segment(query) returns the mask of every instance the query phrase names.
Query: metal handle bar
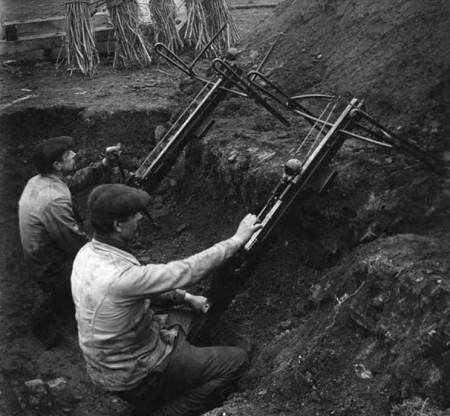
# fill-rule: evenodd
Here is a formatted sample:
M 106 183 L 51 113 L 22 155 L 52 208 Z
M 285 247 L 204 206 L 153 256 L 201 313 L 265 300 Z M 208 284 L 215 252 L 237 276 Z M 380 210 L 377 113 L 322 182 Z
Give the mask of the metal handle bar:
M 264 75 L 257 70 L 253 70 L 247 73 L 246 77 L 249 83 L 260 91 L 267 95 L 274 100 L 283 105 L 286 106 L 290 96 L 287 95 L 278 87 Z M 272 92 L 255 81 L 258 78 L 260 78 L 281 96 L 281 98 Z
M 282 90 L 263 74 L 258 71 L 250 71 L 246 77 L 249 83 L 254 87 L 271 98 L 275 101 L 293 111 L 307 120 L 312 125 L 321 130 L 324 125 L 329 128 L 332 124 L 325 121 L 317 117 L 298 102 L 299 100 L 308 99 L 332 99 L 336 96 L 321 94 L 311 94 L 291 97 Z M 274 92 L 263 86 L 260 83 L 256 82 L 259 78 L 270 87 Z
M 259 73 L 266 62 L 270 56 L 274 48 L 278 42 L 279 38 L 283 35 L 283 32 L 279 32 L 274 42 L 266 54 L 263 59 L 258 66 L 255 72 Z M 251 80 L 254 78 L 248 78 Z
M 408 141 L 394 133 L 380 123 L 375 120 L 364 111 L 356 108 L 352 110 L 350 115 L 357 127 L 379 138 L 393 147 L 401 151 L 407 152 L 425 164 L 435 169 L 439 169 L 441 163 L 440 159 L 429 153 L 424 151 L 414 143 Z M 379 131 L 374 131 L 360 123 L 360 119 L 364 119 L 372 125 L 379 129 Z
M 178 68 L 185 73 L 190 76 L 196 76 L 191 66 L 187 64 L 177 55 L 166 46 L 162 43 L 156 43 L 154 48 L 157 53 L 169 62 Z
M 323 94 L 302 94 L 304 95 L 294 96 L 290 97 L 290 100 L 293 101 L 297 101 L 301 100 L 314 98 L 317 99 L 328 99 L 330 100 L 336 98 L 336 96 L 335 95 Z
M 291 97 L 283 92 L 280 88 L 271 81 L 264 75 L 257 71 L 250 71 L 247 75 L 248 81 L 255 87 L 279 103 L 294 111 L 298 115 L 302 116 L 304 118 L 319 130 L 325 127 L 327 132 L 333 125 L 333 124 L 317 117 L 303 106 L 298 103 L 298 101 L 308 99 L 325 99 L 330 100 L 336 97 L 332 95 L 322 94 L 308 94 Z M 390 147 L 392 147 L 384 143 L 380 143 L 375 141 L 345 130 L 340 130 L 340 133 L 343 133 L 358 139 L 365 140 L 374 144 Z M 279 96 L 276 95 L 255 81 L 256 78 L 261 78 L 263 81 L 277 92 Z
M 212 85 L 215 84 L 201 77 L 193 71 L 193 65 L 189 65 L 184 62 L 181 58 L 168 48 L 168 47 L 161 43 L 155 44 L 155 49 L 156 53 L 163 57 L 167 61 L 179 69 L 190 77 L 198 80 L 206 85 L 208 84 Z
M 421 161 L 429 166 L 436 167 L 430 163 L 430 159 L 439 163 L 440 161 L 432 155 L 422 150 L 414 144 L 407 141 L 396 135 L 371 117 L 364 111 L 359 108 L 355 108 L 351 111 L 350 116 L 357 127 L 380 140 L 375 140 L 344 129 L 339 132 L 348 136 L 382 147 L 391 148 L 395 148 L 406 151 Z M 303 117 L 311 123 L 317 123 L 325 127 L 327 130 L 332 127 L 332 123 L 327 122 L 316 117 L 311 112 L 301 105 L 298 101 L 308 99 L 331 99 L 336 98 L 332 95 L 320 94 L 311 94 L 295 96 L 290 97 L 264 75 L 257 71 L 250 71 L 247 76 L 248 81 L 256 88 L 269 96 L 273 99 L 291 109 L 297 114 Z M 377 128 L 382 132 L 376 132 L 357 121 L 363 118 Z M 275 94 L 255 81 L 258 77 L 261 79 L 279 95 Z
M 208 42 L 203 48 L 194 60 L 191 65 L 191 67 L 193 67 L 201 57 L 202 57 L 209 47 L 219 35 L 225 28 L 229 24 L 224 24 L 216 33 Z
M 220 58 L 215 58 L 211 65 L 214 70 L 222 77 L 226 78 L 228 80 L 239 89 L 248 97 L 254 99 L 257 103 L 261 105 L 285 125 L 290 127 L 290 124 L 286 118 L 274 108 L 255 91 L 246 80 L 246 79 L 234 70 L 230 65 Z
M 296 96 L 290 96 L 283 91 L 266 76 L 257 70 L 251 70 L 246 76 L 247 80 L 255 87 L 275 100 L 281 104 L 290 108 L 294 107 L 306 113 L 310 113 L 308 110 L 298 103 L 298 101 L 308 99 L 326 99 L 330 100 L 336 98 L 334 95 L 322 94 L 308 94 Z M 272 92 L 255 81 L 258 77 L 260 79 L 265 83 L 271 87 L 279 96 L 276 95 Z
M 155 51 L 161 56 L 169 62 L 191 77 L 197 78 L 204 83 L 208 83 L 209 82 L 203 79 L 195 73 L 193 69 L 195 65 L 199 60 L 205 53 L 210 46 L 219 35 L 224 29 L 228 24 L 224 24 L 217 32 L 208 42 L 203 48 L 200 52 L 195 58 L 191 64 L 186 63 L 177 55 L 172 51 L 165 45 L 161 43 L 155 43 Z

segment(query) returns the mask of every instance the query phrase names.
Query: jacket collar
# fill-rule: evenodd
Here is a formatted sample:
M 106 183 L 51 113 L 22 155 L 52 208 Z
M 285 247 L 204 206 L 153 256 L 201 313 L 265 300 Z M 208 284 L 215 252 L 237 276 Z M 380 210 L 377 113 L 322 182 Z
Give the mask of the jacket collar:
M 41 174 L 41 177 L 63 182 L 63 183 L 68 184 L 70 181 L 71 176 L 65 177 L 63 177 L 58 175 L 54 173 L 50 173 L 46 174 Z
M 119 249 L 127 252 L 131 254 L 133 254 L 131 247 L 124 243 L 121 243 L 115 240 L 110 239 L 106 237 L 101 236 L 97 234 L 95 234 L 95 240 L 96 240 L 102 243 L 110 245 Z
M 125 259 L 137 265 L 141 264 L 134 256 L 131 252 L 130 248 L 126 249 L 123 247 L 118 247 L 110 242 L 106 242 L 106 240 L 99 240 L 97 235 L 91 241 L 92 246 L 96 250 L 105 251 L 113 254 L 117 256 Z

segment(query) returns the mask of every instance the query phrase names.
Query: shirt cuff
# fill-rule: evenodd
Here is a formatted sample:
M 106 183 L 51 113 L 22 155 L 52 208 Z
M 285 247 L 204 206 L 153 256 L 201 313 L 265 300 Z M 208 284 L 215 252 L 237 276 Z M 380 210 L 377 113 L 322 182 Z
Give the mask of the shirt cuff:
M 236 244 L 237 242 L 237 244 L 239 248 L 245 245 L 245 241 L 244 243 L 243 239 L 239 238 L 235 236 L 231 237 L 230 240 L 234 241 Z
M 174 292 L 174 297 L 173 299 L 174 305 L 182 305 L 186 302 L 185 301 L 186 290 L 178 289 L 177 288 Z

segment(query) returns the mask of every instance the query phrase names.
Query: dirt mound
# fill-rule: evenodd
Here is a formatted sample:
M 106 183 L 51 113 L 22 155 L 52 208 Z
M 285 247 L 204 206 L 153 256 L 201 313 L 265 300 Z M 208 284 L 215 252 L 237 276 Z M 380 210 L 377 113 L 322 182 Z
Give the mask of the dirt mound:
M 348 98 L 354 96 L 365 99 L 370 107 L 392 121 L 400 123 L 400 116 L 405 116 L 406 122 L 416 121 L 431 113 L 448 113 L 448 100 L 450 89 L 450 33 L 447 29 L 450 25 L 450 3 L 443 1 L 404 0 L 393 2 L 386 0 L 375 2 L 370 0 L 320 1 L 298 0 L 286 0 L 276 8 L 274 15 L 262 22 L 248 40 L 245 48 L 250 50 L 267 48 L 279 31 L 283 33 L 266 68 L 272 78 L 289 93 L 300 94 L 309 92 L 334 93 Z

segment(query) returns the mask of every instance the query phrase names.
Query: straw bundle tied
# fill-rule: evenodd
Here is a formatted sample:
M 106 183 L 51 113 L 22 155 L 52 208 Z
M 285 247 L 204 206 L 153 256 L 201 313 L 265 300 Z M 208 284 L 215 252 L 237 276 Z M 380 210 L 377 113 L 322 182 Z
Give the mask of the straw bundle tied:
M 188 11 L 188 17 L 184 33 L 185 40 L 190 45 L 194 45 L 196 50 L 201 50 L 220 29 L 225 25 L 228 27 L 222 32 L 211 46 L 209 55 L 215 55 L 221 51 L 237 43 L 239 39 L 239 35 L 228 5 L 225 0 L 184 0 Z
M 139 16 L 139 6 L 136 0 L 105 0 L 115 33 L 115 49 L 113 67 L 118 68 L 122 67 L 127 68 L 142 68 L 148 66 L 151 62 L 151 57 L 150 53 L 151 47 L 149 43 L 143 35 Z
M 65 36 L 64 40 L 65 50 L 65 57 L 67 66 L 70 71 L 70 76 L 78 67 L 84 75 L 93 76 L 99 63 L 99 57 L 95 45 L 91 15 L 88 1 L 73 0 L 66 3 L 65 28 Z
M 155 41 L 163 43 L 168 47 L 175 51 L 182 48 L 185 44 L 193 47 L 197 50 L 201 50 L 224 25 L 227 25 L 227 29 L 222 32 L 211 46 L 209 51 L 209 55 L 215 55 L 221 50 L 226 49 L 238 42 L 239 36 L 236 26 L 231 15 L 229 7 L 226 0 L 182 0 L 177 8 L 175 0 L 150 0 L 149 5 L 152 16 L 155 33 Z M 186 22 L 181 29 L 177 29 L 177 24 L 178 8 L 185 6 L 187 11 L 187 17 Z
M 177 12 L 177 6 L 173 0 L 150 0 L 148 5 L 153 22 L 155 43 L 158 42 L 162 43 L 170 49 L 174 51 L 183 47 L 183 41 L 179 34 L 176 26 Z
M 224 31 L 223 30 L 216 41 L 219 46 L 223 49 L 227 49 L 238 44 L 240 37 L 237 27 L 231 14 L 229 6 L 226 0 L 203 0 L 202 4 L 204 8 L 209 31 L 212 35 L 216 34 L 226 23 L 227 27 Z
M 197 0 L 185 0 L 186 7 L 188 12 L 186 25 L 183 32 L 185 40 L 189 46 L 195 46 L 195 50 L 201 50 L 202 46 L 206 45 L 211 37 L 208 31 L 208 26 L 204 9 L 201 1 Z

